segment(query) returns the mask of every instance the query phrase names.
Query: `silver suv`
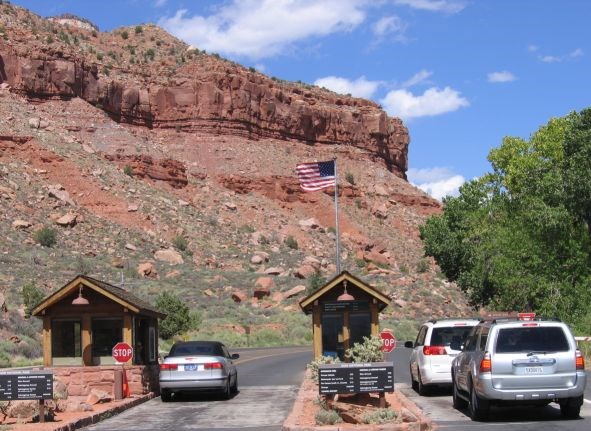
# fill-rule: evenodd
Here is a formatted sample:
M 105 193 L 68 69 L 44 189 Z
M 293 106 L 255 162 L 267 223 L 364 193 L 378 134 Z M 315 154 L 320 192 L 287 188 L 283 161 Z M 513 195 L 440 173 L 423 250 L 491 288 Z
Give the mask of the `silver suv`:
M 469 413 L 473 420 L 487 420 L 490 405 L 513 405 L 518 404 L 546 405 L 552 402 L 558 403 L 564 418 L 578 418 L 583 400 L 586 378 L 584 359 L 569 328 L 566 324 L 556 320 L 535 319 L 527 321 L 512 319 L 499 319 L 480 323 L 474 327 L 462 351 L 452 362 L 452 386 L 454 407 L 460 409 L 468 407 Z

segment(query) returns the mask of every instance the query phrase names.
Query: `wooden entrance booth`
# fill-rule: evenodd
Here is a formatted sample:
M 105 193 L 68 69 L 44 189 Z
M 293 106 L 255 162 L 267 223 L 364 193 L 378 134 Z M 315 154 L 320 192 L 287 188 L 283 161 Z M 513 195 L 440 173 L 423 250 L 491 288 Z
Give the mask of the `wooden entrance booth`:
M 87 276 L 79 275 L 54 293 L 47 297 L 32 310 L 32 315 L 43 319 L 43 352 L 44 366 L 91 366 L 116 364 L 111 354 L 114 344 L 123 341 L 134 347 L 133 365 L 152 365 L 158 363 L 158 319 L 164 319 L 166 315 L 158 311 L 154 307 L 132 294 L 121 288 Z
M 345 270 L 319 289 L 300 301 L 299 305 L 306 314 L 312 313 L 313 319 L 313 338 L 314 358 L 316 359 L 322 356 L 330 356 L 337 357 L 344 361 L 344 352 L 355 343 L 362 342 L 364 337 L 379 336 L 379 312 L 389 305 L 390 298 L 346 271 Z

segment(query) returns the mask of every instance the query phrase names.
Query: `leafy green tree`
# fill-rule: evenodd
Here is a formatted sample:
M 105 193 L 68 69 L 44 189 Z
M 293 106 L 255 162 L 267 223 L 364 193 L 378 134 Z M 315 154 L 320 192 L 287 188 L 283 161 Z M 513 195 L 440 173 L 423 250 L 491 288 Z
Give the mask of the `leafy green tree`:
M 550 120 L 527 140 L 511 137 L 505 138 L 501 146 L 492 150 L 488 156 L 494 171 L 466 184 L 460 190 L 460 196 L 445 198 L 443 214 L 428 219 L 421 229 L 426 254 L 434 257 L 446 276 L 457 283 L 467 294 L 473 305 L 505 310 L 532 310 L 544 315 L 557 316 L 573 323 L 578 322 L 585 314 L 591 301 L 588 286 L 591 279 L 591 249 L 589 223 L 591 216 L 591 113 L 587 110 Z
M 29 318 L 34 307 L 42 301 L 45 296 L 42 290 L 37 287 L 34 282 L 30 282 L 23 285 L 22 290 L 22 295 L 23 303 L 25 306 L 25 317 Z
M 161 335 L 163 339 L 168 339 L 180 334 L 197 328 L 200 323 L 200 315 L 191 312 L 188 306 L 175 294 L 167 292 L 161 292 L 156 299 L 156 307 L 162 312 L 167 314 L 166 318 L 161 321 L 159 327 Z

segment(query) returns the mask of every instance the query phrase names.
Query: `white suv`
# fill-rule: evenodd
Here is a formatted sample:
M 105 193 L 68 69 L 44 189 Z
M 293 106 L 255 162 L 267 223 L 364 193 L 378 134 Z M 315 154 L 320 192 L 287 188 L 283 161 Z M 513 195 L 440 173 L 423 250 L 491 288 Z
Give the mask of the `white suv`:
M 415 342 L 407 341 L 405 347 L 413 349 L 410 358 L 410 371 L 412 387 L 421 395 L 426 395 L 429 385 L 448 385 L 452 384 L 451 365 L 453 359 L 459 353 L 464 342 L 474 326 L 480 322 L 476 319 L 444 319 L 442 320 L 430 320 L 421 326 Z M 452 343 L 455 348 L 451 347 Z

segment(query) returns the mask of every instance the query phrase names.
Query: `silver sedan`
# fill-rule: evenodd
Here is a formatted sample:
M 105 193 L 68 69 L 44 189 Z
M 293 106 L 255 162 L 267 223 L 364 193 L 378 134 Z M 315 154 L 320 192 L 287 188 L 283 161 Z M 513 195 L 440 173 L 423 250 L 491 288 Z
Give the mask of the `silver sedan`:
M 238 391 L 237 371 L 233 361 L 239 358 L 239 354 L 230 354 L 226 346 L 220 342 L 210 341 L 189 341 L 175 343 L 168 354 L 160 365 L 160 374 L 159 379 L 161 398 L 164 403 L 171 400 L 174 393 L 185 392 L 217 391 L 222 393 L 224 398 L 228 399 Z

